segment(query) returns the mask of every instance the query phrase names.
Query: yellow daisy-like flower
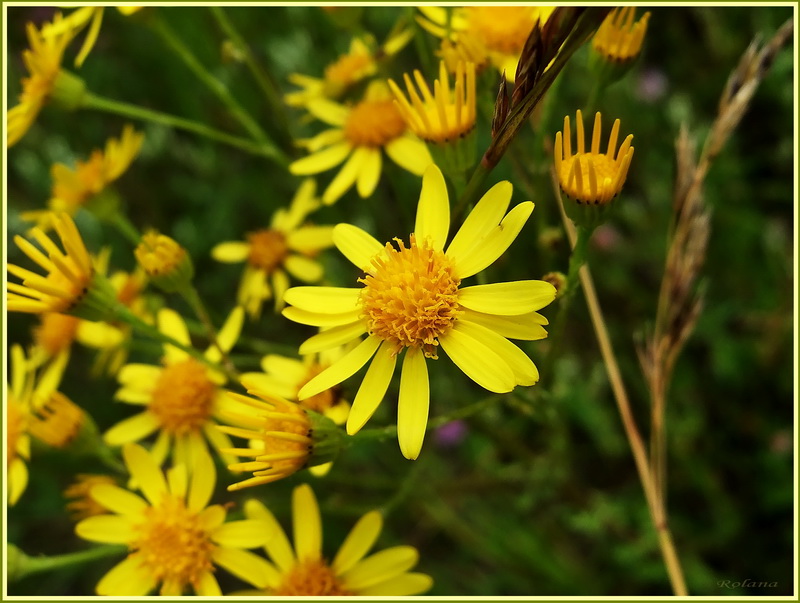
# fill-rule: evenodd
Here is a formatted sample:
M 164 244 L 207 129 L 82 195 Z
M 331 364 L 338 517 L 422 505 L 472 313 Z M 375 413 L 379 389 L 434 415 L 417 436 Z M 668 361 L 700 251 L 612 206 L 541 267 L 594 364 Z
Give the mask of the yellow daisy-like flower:
M 255 519 L 226 522 L 226 510 L 224 505 L 207 506 L 214 490 L 216 479 L 215 469 L 210 457 L 199 456 L 189 472 L 185 464 L 176 465 L 164 475 L 155 459 L 140 446 L 128 443 L 123 450 L 125 464 L 144 497 L 114 485 L 103 484 L 92 487 L 91 495 L 94 500 L 114 514 L 89 517 L 77 524 L 75 530 L 79 537 L 95 542 L 128 545 L 130 552 L 127 557 L 108 572 L 96 586 L 97 594 L 103 596 L 145 596 L 160 584 L 159 594 L 165 596 L 180 596 L 190 589 L 199 596 L 221 596 L 221 590 L 214 574 L 216 565 L 257 587 L 267 585 L 270 564 L 260 557 L 245 550 L 262 546 L 272 537 L 273 528 L 266 521 Z
M 343 542 L 332 562 L 328 562 L 323 555 L 322 523 L 318 504 L 311 488 L 305 484 L 294 488 L 292 500 L 294 547 L 275 517 L 259 500 L 248 500 L 245 504 L 245 513 L 249 518 L 261 520 L 273 527 L 274 535 L 264 547 L 271 560 L 265 593 L 248 593 L 274 596 L 408 596 L 420 594 L 430 589 L 433 582 L 429 575 L 408 571 L 415 566 L 419 558 L 419 552 L 412 546 L 395 546 L 367 556 L 380 535 L 383 521 L 379 511 L 373 511 L 361 517 Z
M 81 320 L 74 316 L 51 312 L 47 312 L 39 315 L 40 324 L 33 329 L 34 350 L 32 354 L 34 363 L 38 364 L 56 356 L 63 351 L 69 350 L 76 337 Z
M 49 211 L 38 211 L 22 213 L 22 218 L 26 220 L 36 220 L 40 226 L 45 227 L 52 212 L 65 212 L 73 216 L 80 207 L 84 206 L 123 174 L 138 154 L 144 138 L 143 134 L 136 131 L 129 125 L 124 128 L 120 139 L 109 138 L 104 151 L 98 149 L 94 150 L 88 161 L 77 161 L 74 170 L 61 163 L 54 164 L 51 170 L 53 181 L 51 198 L 48 202 Z
M 635 6 L 626 6 L 615 8 L 604 20 L 592 40 L 592 49 L 606 60 L 618 63 L 628 62 L 635 58 L 640 53 L 651 12 L 647 12 L 635 23 Z
M 474 39 L 477 43 L 472 45 L 474 51 L 481 46 L 485 48 L 488 58 L 501 73 L 505 71 L 507 80 L 512 81 L 515 76 L 520 54 L 529 35 L 537 21 L 544 24 L 556 7 L 540 6 L 470 6 L 453 8 L 449 18 L 446 7 L 423 6 L 419 8 L 424 17 L 417 20 L 423 28 L 440 38 L 448 38 L 457 43 L 462 36 Z
M 118 485 L 116 480 L 108 475 L 90 474 L 78 474 L 74 482 L 69 485 L 63 492 L 64 497 L 70 501 L 65 506 L 72 520 L 76 522 L 92 516 L 107 514 L 109 512 L 107 508 L 96 501 L 89 495 L 93 487 L 101 484 L 114 486 Z
M 489 60 L 487 50 L 481 41 L 475 37 L 464 32 L 460 32 L 457 40 L 452 40 L 445 38 L 442 39 L 436 55 L 444 61 L 447 68 L 450 73 L 456 73 L 459 63 L 474 63 L 476 73 L 481 73 L 488 64 Z
M 313 258 L 322 250 L 332 246 L 332 226 L 320 226 L 304 224 L 306 217 L 321 205 L 315 196 L 316 184 L 312 179 L 307 179 L 299 187 L 288 209 L 280 209 L 274 214 L 269 228 L 258 230 L 247 234 L 246 241 L 222 242 L 212 249 L 212 257 L 218 261 L 229 263 L 247 262 L 238 291 L 237 302 L 244 307 L 253 319 L 260 315 L 263 302 L 274 297 L 276 310 L 283 306 L 283 295 L 290 285 L 287 273 L 304 282 L 311 283 L 319 281 L 323 275 L 323 266 Z
M 84 302 L 89 303 L 91 285 L 94 273 L 90 257 L 78 230 L 70 216 L 62 213 L 53 215 L 52 222 L 60 238 L 64 251 L 60 250 L 46 234 L 38 227 L 31 228 L 30 234 L 42 247 L 47 255 L 31 243 L 18 235 L 14 237 L 15 243 L 28 257 L 49 273 L 44 277 L 14 264 L 8 264 L 7 268 L 9 272 L 23 280 L 22 285 L 8 282 L 7 311 L 16 312 L 39 313 L 48 312 L 65 313 L 77 311 Z
M 310 103 L 307 108 L 317 118 L 334 127 L 326 130 L 304 143 L 312 154 L 289 165 L 290 172 L 297 175 L 311 175 L 326 171 L 345 162 L 340 171 L 323 193 L 322 200 L 324 204 L 332 204 L 340 198 L 355 184 L 358 194 L 363 198 L 369 197 L 374 191 L 379 181 L 382 169 L 382 148 L 397 165 L 416 175 L 421 175 L 432 160 L 425 144 L 408 131 L 402 115 L 394 103 L 388 87 L 383 82 L 372 82 L 362 101 L 351 107 L 324 100 L 318 100 Z
M 217 430 L 215 418 L 220 415 L 227 403 L 227 395 L 220 386 L 227 380 L 224 375 L 193 358 L 188 353 L 168 344 L 164 344 L 163 366 L 128 364 L 120 369 L 118 376 L 121 386 L 114 397 L 123 402 L 146 407 L 143 411 L 116 424 L 105 433 L 104 440 L 108 445 L 120 445 L 141 440 L 157 431 L 158 435 L 151 451 L 160 464 L 172 452 L 175 463 L 184 463 L 199 454 L 208 454 L 207 439 L 216 450 L 232 447 L 229 438 Z M 188 329 L 179 314 L 171 310 L 163 309 L 157 315 L 158 328 L 161 332 L 186 345 L 191 345 Z M 217 342 L 227 352 L 232 348 L 241 330 L 245 312 L 238 306 L 231 314 L 218 334 Z M 205 353 L 206 358 L 217 363 L 221 357 L 220 350 L 212 344 Z
M 397 101 L 397 106 L 411 130 L 420 138 L 429 143 L 442 144 L 465 137 L 474 129 L 476 120 L 475 65 L 471 63 L 458 65 L 453 89 L 451 91 L 448 73 L 445 62 L 440 61 L 440 78 L 434 82 L 434 90 L 432 94 L 420 71 L 414 70 L 414 77 L 421 93 L 421 97 L 408 74 L 403 74 L 409 97 L 404 94 L 393 80 L 389 80 L 389 85 Z
M 52 24 L 46 22 L 40 30 L 32 23 L 27 23 L 26 30 L 30 48 L 23 52 L 23 60 L 29 73 L 28 77 L 22 79 L 22 91 L 17 105 L 8 110 L 6 126 L 7 134 L 7 147 L 13 146 L 26 134 L 54 89 L 59 75 L 64 52 L 72 37 L 71 30 L 64 30 L 54 35 L 46 35 L 48 28 L 59 27 L 63 20 L 62 14 L 57 13 Z
M 565 116 L 563 132 L 556 133 L 554 151 L 555 169 L 562 190 L 579 204 L 606 205 L 622 190 L 635 149 L 631 146 L 633 135 L 628 135 L 618 150 L 616 146 L 620 128 L 620 119 L 615 120 L 605 153 L 600 153 L 601 123 L 601 113 L 596 113 L 590 150 L 586 151 L 585 138 L 582 114 L 579 109 L 576 114 L 576 132 L 577 152 L 572 154 L 570 122 L 569 116 Z
M 285 316 L 299 323 L 330 327 L 303 343 L 303 353 L 311 353 L 344 344 L 368 334 L 353 350 L 306 384 L 298 394 L 301 401 L 349 378 L 372 358 L 372 362 L 354 400 L 347 422 L 347 433 L 357 433 L 375 411 L 387 391 L 400 352 L 406 348 L 400 383 L 398 414 L 398 438 L 402 454 L 411 460 L 419 455 L 426 428 L 430 395 L 426 358 L 436 358 L 439 345 L 462 371 L 484 388 L 497 393 L 509 392 L 517 385 L 532 385 L 538 381 L 538 371 L 530 358 L 506 338 L 529 340 L 545 338 L 547 320 L 536 312 L 554 300 L 556 292 L 550 283 L 533 280 L 462 287 L 461 282 L 495 262 L 515 239 L 533 210 L 533 202 L 520 203 L 505 215 L 513 192 L 510 182 L 498 183 L 483 196 L 446 249 L 445 245 L 450 226 L 450 212 L 446 185 L 440 170 L 434 164 L 424 173 L 415 226 L 408 247 L 397 238 L 398 249 L 387 243 L 385 247 L 358 227 L 341 223 L 334 229 L 334 244 L 352 262 L 366 273 L 361 288 L 300 287 L 287 290 Z

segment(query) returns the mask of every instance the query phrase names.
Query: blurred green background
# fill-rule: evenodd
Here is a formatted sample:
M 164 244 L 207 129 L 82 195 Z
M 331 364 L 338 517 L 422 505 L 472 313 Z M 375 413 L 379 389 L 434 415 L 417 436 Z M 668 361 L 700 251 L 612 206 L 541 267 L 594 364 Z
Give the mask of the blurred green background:
M 428 435 L 419 461 L 405 461 L 395 441 L 371 442 L 345 450 L 327 478 L 316 479 L 304 472 L 282 482 L 232 495 L 223 490 L 230 478 L 221 467 L 216 502 L 259 496 L 288 527 L 291 488 L 310 481 L 324 509 L 325 551 L 331 556 L 362 512 L 381 507 L 388 513 L 379 548 L 408 543 L 421 551 L 417 569 L 435 578 L 430 595 L 666 595 L 671 590 L 581 294 L 573 302 L 561 355 L 530 406 L 511 394 L 487 411 Z M 703 190 L 714 215 L 705 270 L 706 306 L 676 368 L 667 408 L 670 525 L 691 595 L 787 595 L 793 593 L 793 316 L 794 230 L 793 56 L 781 51 L 738 129 L 710 171 Z M 791 7 L 675 7 L 654 7 L 642 56 L 631 72 L 598 100 L 605 119 L 621 118 L 623 134 L 634 133 L 635 157 L 614 218 L 594 234 L 589 260 L 640 429 L 648 435 L 648 396 L 635 353 L 634 337 L 653 322 L 670 218 L 675 138 L 683 122 L 700 142 L 712 121 L 724 82 L 755 34 L 768 38 L 792 13 Z M 219 265 L 210 258 L 211 247 L 262 225 L 290 199 L 300 180 L 263 159 L 161 126 L 136 124 L 147 134 L 141 155 L 115 185 L 139 229 L 154 226 L 188 248 L 196 265 L 196 284 L 218 325 L 232 306 L 241 265 Z M 97 44 L 80 72 L 92 92 L 204 122 L 237 134 L 237 124 L 145 24 L 107 9 Z M 318 76 L 333 57 L 347 50 L 351 34 L 361 27 L 382 41 L 399 18 L 413 22 L 414 7 L 353 8 L 353 23 L 345 28 L 317 7 L 250 7 L 224 9 L 285 93 L 292 89 L 286 77 L 294 72 Z M 85 158 L 122 130 L 123 119 L 88 111 L 69 114 L 47 107 L 24 139 L 7 153 L 7 239 L 28 229 L 18 212 L 43 207 L 49 197 L 51 163 Z M 489 282 L 540 277 L 551 270 L 567 271 L 568 253 L 564 237 L 541 238 L 560 226 L 548 173 L 550 160 L 526 127 L 487 182 L 512 179 L 515 203 L 532 198 L 538 207 L 505 257 L 489 269 Z M 7 539 L 30 554 L 60 554 L 88 546 L 74 536 L 61 492 L 76 473 L 102 470 L 95 462 L 37 448 L 30 463 L 31 481 L 21 501 L 8 511 Z M 383 180 L 372 199 L 360 200 L 354 191 L 312 217 L 319 224 L 356 223 L 382 240 L 409 234 L 420 181 L 385 160 Z M 207 7 L 156 9 L 270 134 L 275 121 L 243 63 L 222 60 L 223 37 Z M 133 411 L 112 401 L 116 381 L 101 377 L 86 385 L 95 352 L 76 344 L 61 390 L 90 413 L 103 431 Z M 240 370 L 255 370 L 260 353 L 278 348 L 290 352 L 313 331 L 272 314 L 268 304 L 260 321 L 247 323 L 243 343 L 233 353 Z M 547 100 L 539 128 L 551 140 L 564 118 L 585 104 L 591 83 L 585 47 L 568 64 Z M 9 584 L 13 595 L 90 595 L 98 579 L 119 559 L 110 560 Z M 486 395 L 444 358 L 432 366 L 432 417 L 444 415 Z M 23 74 L 24 24 L 52 18 L 53 8 L 8 7 L 8 100 L 13 106 Z M 76 219 L 92 251 L 110 244 L 115 268 L 133 268 L 130 244 L 84 211 Z M 498 76 L 492 71 L 480 79 L 478 149 L 485 149 Z M 421 65 L 418 48 L 435 47 L 436 39 L 421 31 L 421 45 L 409 44 L 386 69 L 392 78 Z M 334 249 L 323 254 L 329 283 L 350 286 L 357 274 Z M 33 317 L 15 314 L 8 316 L 8 343 L 29 343 Z M 369 427 L 395 423 L 397 379 Z M 294 136 L 308 136 L 321 128 L 289 109 Z M 158 357 L 150 344 L 135 346 L 131 359 L 154 363 Z M 721 588 L 721 580 L 777 583 L 773 588 Z M 521 345 L 541 367 L 547 341 Z M 243 585 L 220 571 L 223 593 Z M 189 317 L 189 309 L 176 297 L 164 301 Z M 514 163 L 530 171 L 530 187 L 519 178 Z M 351 400 L 362 373 L 344 384 Z M 8 262 L 23 261 L 14 244 L 8 247 Z M 321 188 L 336 174 L 335 169 L 318 177 Z M 79 41 L 67 52 L 69 67 Z M 556 305 L 542 311 L 552 321 Z

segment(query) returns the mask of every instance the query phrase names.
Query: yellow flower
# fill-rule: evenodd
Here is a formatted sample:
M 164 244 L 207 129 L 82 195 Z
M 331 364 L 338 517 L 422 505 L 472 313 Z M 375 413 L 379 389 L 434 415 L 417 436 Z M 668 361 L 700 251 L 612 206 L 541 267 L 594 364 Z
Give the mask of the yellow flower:
M 189 285 L 194 275 L 193 263 L 187 251 L 173 239 L 167 236 L 152 230 L 143 235 L 139 244 L 133 252 L 139 265 L 156 286 L 167 292 L 174 292 Z
M 400 51 L 413 37 L 413 29 L 407 28 L 389 37 L 382 48 L 374 50 L 375 42 L 371 37 L 353 38 L 347 53 L 340 56 L 324 68 L 324 78 L 317 78 L 299 74 L 290 74 L 289 81 L 302 89 L 285 95 L 284 100 L 290 106 L 305 107 L 312 101 L 326 98 L 334 100 L 339 98 L 357 83 L 377 73 L 377 56 L 391 56 Z
M 333 204 L 355 184 L 359 195 L 363 198 L 369 197 L 374 191 L 380 178 L 382 166 L 381 148 L 398 165 L 416 175 L 421 175 L 432 160 L 425 144 L 408 132 L 403 117 L 393 102 L 387 86 L 381 82 L 373 82 L 367 90 L 364 99 L 353 107 L 348 107 L 325 100 L 318 100 L 310 103 L 308 109 L 315 117 L 335 127 L 326 130 L 304 143 L 313 154 L 292 163 L 289 168 L 291 173 L 298 175 L 310 175 L 324 172 L 346 161 L 337 175 L 323 193 L 322 200 L 324 204 Z
M 318 252 L 332 245 L 332 226 L 315 226 L 304 223 L 306 216 L 320 206 L 315 196 L 316 185 L 312 179 L 307 179 L 299 187 L 288 209 L 281 208 L 274 214 L 269 228 L 259 230 L 246 234 L 247 241 L 234 241 L 220 243 L 212 249 L 212 257 L 218 261 L 229 263 L 247 262 L 237 294 L 237 303 L 245 307 L 251 317 L 256 318 L 260 315 L 263 302 L 274 297 L 276 310 L 283 306 L 283 295 L 290 284 L 287 273 L 304 282 L 311 283 L 319 281 L 323 275 L 323 267 L 313 258 Z
M 586 151 L 582 112 L 578 110 L 576 116 L 576 132 L 577 152 L 572 154 L 570 122 L 569 116 L 565 116 L 563 132 L 556 133 L 554 150 L 555 170 L 562 190 L 579 204 L 606 205 L 622 190 L 634 151 L 631 143 L 634 135 L 628 135 L 618 150 L 616 148 L 620 127 L 620 119 L 615 120 L 610 136 L 606 152 L 600 153 L 601 123 L 601 113 L 596 114 L 590 150 Z
M 50 212 L 65 212 L 74 216 L 79 208 L 85 206 L 124 173 L 138 154 L 145 135 L 136 131 L 129 125 L 124 128 L 120 139 L 110 139 L 107 143 L 104 152 L 98 149 L 94 150 L 88 161 L 77 161 L 74 170 L 61 163 L 54 164 L 51 170 L 53 181 L 51 198 L 48 202 L 48 210 L 25 212 L 20 216 L 26 220 L 35 220 L 42 229 L 49 225 Z
M 49 397 L 40 404 L 30 415 L 28 430 L 33 436 L 52 447 L 63 449 L 70 445 L 78 437 L 87 417 L 83 410 L 75 404 L 68 398 L 59 392 L 52 392 Z
M 221 596 L 220 588 L 214 574 L 216 564 L 256 587 L 263 587 L 268 581 L 269 564 L 262 558 L 243 549 L 255 548 L 264 545 L 272 535 L 273 527 L 263 520 L 251 519 L 226 523 L 226 508 L 222 505 L 208 506 L 216 483 L 215 469 L 210 457 L 199 455 L 188 472 L 186 464 L 177 464 L 164 475 L 155 459 L 138 445 L 128 443 L 123 450 L 125 464 L 144 497 L 114 485 L 103 484 L 92 487 L 91 498 L 115 514 L 89 517 L 76 525 L 76 535 L 88 541 L 127 545 L 130 551 L 127 557 L 108 572 L 96 586 L 97 594 L 103 596 L 145 596 L 160 584 L 159 595 L 180 596 L 190 588 L 195 594 L 203 596 Z
M 247 471 L 253 473 L 253 477 L 228 486 L 228 490 L 232 491 L 273 482 L 284 478 L 304 468 L 318 466 L 332 462 L 338 453 L 341 445 L 341 432 L 332 421 L 313 411 L 307 410 L 297 404 L 266 392 L 260 389 L 258 380 L 243 375 L 242 384 L 255 398 L 230 392 L 230 398 L 241 403 L 241 410 L 227 410 L 224 415 L 242 427 L 222 425 L 217 428 L 227 434 L 247 439 L 250 443 L 248 448 L 237 448 L 223 449 L 222 452 L 243 457 L 248 457 L 254 460 L 229 465 L 230 471 Z
M 433 585 L 429 575 L 408 571 L 415 566 L 419 558 L 418 550 L 410 546 L 396 546 L 366 556 L 380 535 L 383 521 L 379 511 L 369 512 L 358 521 L 346 538 L 331 562 L 327 561 L 322 552 L 323 537 L 320 511 L 312 489 L 306 484 L 294 488 L 292 502 L 294 547 L 274 516 L 259 500 L 249 500 L 244 504 L 247 517 L 260 520 L 273 526 L 274 536 L 264 547 L 271 560 L 266 591 L 262 593 L 246 593 L 280 596 L 408 596 L 424 593 Z
M 436 55 L 444 61 L 449 72 L 456 73 L 459 63 L 474 63 L 476 73 L 481 73 L 488 64 L 488 54 L 486 49 L 481 41 L 472 35 L 462 32 L 459 35 L 457 40 L 442 39 Z
M 114 397 L 122 402 L 146 407 L 143 411 L 116 424 L 105 433 L 104 440 L 108 445 L 118 445 L 141 440 L 158 430 L 158 435 L 152 450 L 159 464 L 172 452 L 176 463 L 182 463 L 199 454 L 208 454 L 207 439 L 217 450 L 233 446 L 228 438 L 217 430 L 215 418 L 221 413 L 227 402 L 227 396 L 220 386 L 226 381 L 225 376 L 193 358 L 188 353 L 166 343 L 164 349 L 163 366 L 140 364 L 129 364 L 121 368 L 118 375 L 121 386 Z M 157 316 L 158 327 L 161 332 L 186 345 L 191 345 L 187 327 L 179 315 L 172 310 L 162 309 Z M 241 330 L 244 313 L 238 306 L 231 314 L 218 334 L 218 343 L 226 352 L 232 348 Z M 220 351 L 213 344 L 205 353 L 206 358 L 215 362 L 220 360 Z
M 418 137 L 427 142 L 439 144 L 446 143 L 465 137 L 474 129 L 476 120 L 475 65 L 471 63 L 458 65 L 453 89 L 451 90 L 445 61 L 440 61 L 440 79 L 434 82 L 434 90 L 433 95 L 418 69 L 414 73 L 417 85 L 422 94 L 418 93 L 408 74 L 403 75 L 411 102 L 393 80 L 389 80 L 389 85 L 397 101 L 397 105 L 407 124 Z
M 31 243 L 18 235 L 14 237 L 15 243 L 27 256 L 49 273 L 44 277 L 14 264 L 7 264 L 8 271 L 23 280 L 23 285 L 8 282 L 7 309 L 13 312 L 42 313 L 42 312 L 77 313 L 82 305 L 91 304 L 91 285 L 94 273 L 89 254 L 73 221 L 67 214 L 62 213 L 52 216 L 52 222 L 60 238 L 64 251 L 60 250 L 39 227 L 34 227 L 29 233 L 45 249 L 46 255 Z
M 65 506 L 73 521 L 78 521 L 93 516 L 97 515 L 108 514 L 108 510 L 90 496 L 91 489 L 97 485 L 103 484 L 117 486 L 117 481 L 113 478 L 107 475 L 91 474 L 78 474 L 74 482 L 69 485 L 63 492 L 64 497 L 70 501 Z
M 463 37 L 471 38 L 477 42 L 472 44 L 473 51 L 483 45 L 489 59 L 501 73 L 505 71 L 507 80 L 513 82 L 520 54 L 529 35 L 537 21 L 544 23 L 553 11 L 555 7 L 539 6 L 470 6 L 453 8 L 448 28 L 448 9 L 434 6 L 423 6 L 418 8 L 424 16 L 417 20 L 423 28 L 440 38 L 448 38 L 457 43 Z
M 72 40 L 72 34 L 68 29 L 54 35 L 45 35 L 49 27 L 59 27 L 63 20 L 61 14 L 57 13 L 53 23 L 45 23 L 41 30 L 31 23 L 27 24 L 26 32 L 29 41 L 30 49 L 23 51 L 23 60 L 29 73 L 28 77 L 21 79 L 22 91 L 17 105 L 8 110 L 6 126 L 7 130 L 7 147 L 13 146 L 26 134 L 53 91 L 60 73 L 63 55 L 67 45 Z
M 63 351 L 69 350 L 76 337 L 80 321 L 77 317 L 53 312 L 47 312 L 39 315 L 40 324 L 33 329 L 34 351 L 32 355 L 37 359 L 32 362 L 37 364 L 54 357 Z
M 307 383 L 298 394 L 301 401 L 347 379 L 373 358 L 354 400 L 347 422 L 347 433 L 357 433 L 375 411 L 387 391 L 399 353 L 406 349 L 401 376 L 398 409 L 398 437 L 402 453 L 411 460 L 418 456 L 426 429 L 429 401 L 428 373 L 425 358 L 436 358 L 439 345 L 462 371 L 484 388 L 497 393 L 509 392 L 517 385 L 531 385 L 538 381 L 538 371 L 527 355 L 506 338 L 530 340 L 545 338 L 547 320 L 536 312 L 554 299 L 556 291 L 551 284 L 533 280 L 461 287 L 462 281 L 494 263 L 513 241 L 533 211 L 533 202 L 520 203 L 505 215 L 513 192 L 510 182 L 498 183 L 483 196 L 446 249 L 445 244 L 451 226 L 447 187 L 440 170 L 433 164 L 424 174 L 415 227 L 408 247 L 397 238 L 398 249 L 387 243 L 385 247 L 360 228 L 344 223 L 334 227 L 334 244 L 352 262 L 366 273 L 361 288 L 300 287 L 287 290 L 285 316 L 299 323 L 332 327 L 310 338 L 302 346 L 303 353 L 312 353 L 344 344 L 368 334 L 352 351 Z
M 640 54 L 649 19 L 651 13 L 647 12 L 634 24 L 635 7 L 631 6 L 616 7 L 604 20 L 592 40 L 592 49 L 606 60 L 618 63 L 630 61 Z

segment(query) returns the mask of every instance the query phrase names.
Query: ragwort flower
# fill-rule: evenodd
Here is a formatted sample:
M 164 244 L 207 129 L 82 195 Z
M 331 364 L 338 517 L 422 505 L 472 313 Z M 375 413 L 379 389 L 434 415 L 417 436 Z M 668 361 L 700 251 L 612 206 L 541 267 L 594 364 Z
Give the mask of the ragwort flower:
M 632 6 L 615 7 L 604 20 L 592 40 L 592 50 L 609 62 L 624 63 L 632 61 L 640 52 L 647 29 L 650 13 L 646 11 L 638 21 L 634 22 L 636 8 Z
M 410 596 L 425 592 L 433 585 L 429 575 L 408 571 L 416 565 L 420 554 L 412 546 L 395 546 L 367 556 L 380 534 L 382 527 L 382 515 L 377 511 L 369 512 L 360 519 L 349 533 L 331 562 L 326 561 L 322 551 L 323 539 L 320 511 L 312 489 L 306 484 L 294 488 L 292 499 L 294 547 L 272 513 L 258 500 L 250 500 L 245 503 L 245 513 L 249 518 L 263 521 L 273 527 L 274 535 L 264 547 L 271 560 L 267 588 L 263 593 L 246 593 L 276 596 Z
M 247 262 L 237 294 L 237 303 L 243 306 L 253 319 L 260 315 L 263 302 L 274 297 L 276 310 L 283 306 L 283 295 L 290 285 L 287 273 L 304 282 L 311 283 L 319 281 L 323 275 L 323 266 L 313 258 L 320 251 L 332 245 L 332 226 L 317 226 L 304 223 L 306 216 L 319 207 L 319 202 L 315 196 L 316 184 L 312 179 L 307 179 L 299 187 L 288 209 L 279 209 L 273 216 L 270 227 L 248 233 L 245 241 L 222 242 L 213 248 L 211 254 L 217 261 L 229 263 Z
M 245 550 L 264 545 L 272 535 L 272 526 L 266 521 L 255 519 L 226 522 L 226 510 L 224 505 L 208 505 L 215 487 L 216 473 L 210 457 L 199 455 L 188 471 L 185 464 L 176 465 L 164 475 L 155 459 L 140 446 L 128 443 L 122 452 L 128 470 L 144 497 L 114 485 L 104 484 L 94 486 L 90 494 L 98 503 L 114 513 L 89 517 L 76 525 L 76 534 L 88 541 L 127 545 L 130 551 L 127 557 L 108 572 L 96 586 L 97 594 L 103 596 L 144 596 L 160 585 L 159 594 L 167 596 L 180 596 L 190 589 L 199 596 L 221 596 L 221 591 L 214 573 L 216 564 L 258 588 L 268 584 L 270 564 L 260 557 Z
M 289 164 L 290 172 L 297 175 L 310 175 L 324 172 L 345 162 L 340 171 L 323 193 L 322 200 L 324 204 L 333 204 L 355 184 L 359 196 L 366 199 L 373 193 L 380 179 L 382 168 L 382 148 L 397 165 L 416 175 L 421 175 L 432 160 L 425 144 L 408 131 L 405 121 L 393 101 L 387 86 L 381 82 L 373 82 L 368 89 L 363 100 L 350 108 L 324 99 L 310 103 L 308 109 L 315 117 L 335 127 L 322 132 L 304 143 L 312 154 Z
M 505 215 L 513 192 L 509 182 L 498 183 L 483 196 L 446 249 L 445 244 L 450 226 L 448 195 L 442 172 L 433 164 L 424 174 L 414 231 L 407 246 L 397 238 L 397 249 L 388 242 L 385 247 L 358 227 L 341 223 L 334 229 L 334 243 L 349 260 L 366 273 L 361 288 L 300 287 L 287 290 L 285 316 L 299 323 L 332 327 L 310 338 L 301 347 L 301 354 L 312 353 L 369 335 L 341 359 L 307 383 L 298 394 L 301 401 L 349 378 L 372 358 L 372 362 L 354 400 L 346 425 L 349 435 L 358 432 L 375 411 L 387 391 L 400 352 L 406 349 L 401 376 L 398 411 L 398 439 L 403 454 L 412 460 L 419 455 L 426 428 L 430 395 L 426 358 L 436 359 L 439 346 L 463 372 L 484 388 L 497 393 L 509 392 L 517 385 L 532 385 L 538 381 L 538 371 L 530 358 L 506 338 L 529 340 L 545 338 L 547 320 L 536 312 L 554 300 L 555 288 L 549 283 L 533 280 L 462 287 L 462 281 L 494 263 L 513 241 L 533 211 L 533 202 L 520 203 Z

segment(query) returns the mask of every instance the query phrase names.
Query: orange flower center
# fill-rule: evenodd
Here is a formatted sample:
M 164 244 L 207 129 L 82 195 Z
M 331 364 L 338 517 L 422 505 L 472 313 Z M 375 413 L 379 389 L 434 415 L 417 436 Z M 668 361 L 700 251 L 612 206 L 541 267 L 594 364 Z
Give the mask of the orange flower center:
M 80 320 L 74 316 L 55 313 L 45 313 L 40 316 L 41 324 L 33 329 L 33 337 L 36 345 L 44 349 L 49 356 L 54 356 L 71 345 L 74 340 Z
M 487 49 L 505 54 L 511 55 L 520 53 L 536 21 L 535 15 L 530 7 L 518 6 L 476 6 L 463 8 L 467 21 L 466 30 L 483 42 Z
M 196 589 L 203 574 L 213 570 L 211 556 L 214 546 L 210 540 L 208 532 L 204 529 L 198 514 L 186 508 L 183 500 L 173 496 L 165 495 L 157 506 L 149 507 L 144 511 L 145 518 L 143 522 L 136 526 L 137 538 L 130 544 L 132 551 L 130 557 L 138 560 L 157 581 L 172 585 L 178 585 L 182 592 L 189 583 Z
M 448 332 L 459 313 L 459 306 L 457 293 L 460 280 L 456 277 L 453 262 L 441 251 L 435 250 L 426 242 L 420 247 L 412 233 L 408 249 L 398 238 L 399 250 L 386 243 L 386 257 L 378 256 L 372 260 L 374 266 L 363 279 L 358 280 L 366 285 L 361 292 L 360 303 L 370 333 L 394 344 L 396 354 L 405 346 L 414 346 L 422 349 L 426 357 L 436 358 L 437 338 Z
M 392 100 L 367 100 L 359 103 L 351 109 L 344 127 L 345 136 L 354 146 L 381 147 L 403 134 L 406 129 L 405 121 Z
M 167 366 L 163 369 L 156 383 L 149 407 L 159 420 L 163 429 L 175 435 L 179 435 L 198 430 L 208 421 L 211 413 L 213 400 L 216 393 L 216 386 L 208 377 L 205 367 L 195 360 L 190 358 Z
M 248 258 L 249 263 L 256 268 L 261 269 L 268 273 L 272 272 L 275 268 L 283 262 L 286 257 L 288 252 L 288 248 L 284 234 L 274 229 L 264 229 L 247 234 L 247 239 L 250 244 L 250 250 Z
M 353 595 L 337 577 L 329 566 L 322 559 L 308 559 L 296 564 L 284 577 L 284 582 L 271 593 L 275 596 L 349 596 Z

